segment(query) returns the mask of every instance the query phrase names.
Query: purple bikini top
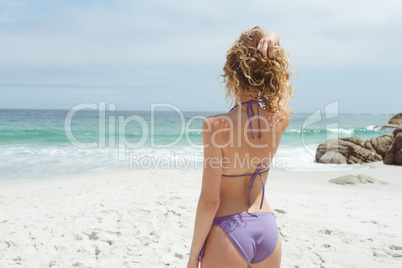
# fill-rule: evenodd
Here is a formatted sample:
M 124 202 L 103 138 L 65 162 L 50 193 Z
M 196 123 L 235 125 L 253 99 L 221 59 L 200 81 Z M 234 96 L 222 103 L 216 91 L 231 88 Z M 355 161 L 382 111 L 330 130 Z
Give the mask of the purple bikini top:
M 252 176 L 252 179 L 250 183 L 248 197 L 249 202 L 249 206 L 251 206 L 251 198 L 250 196 L 252 187 L 257 176 L 258 175 L 259 175 L 261 180 L 262 186 L 262 190 L 263 192 L 261 200 L 260 209 L 262 209 L 263 201 L 264 201 L 265 189 L 264 180 L 263 182 L 262 174 L 268 172 L 270 168 L 268 166 L 266 163 L 262 163 L 257 166 L 256 170 L 253 174 L 235 175 L 228 175 L 222 174 L 222 176 L 227 177 L 235 177 Z M 259 103 L 264 103 L 264 101 L 260 100 L 249 100 L 251 101 L 242 102 L 240 105 L 244 105 L 242 104 L 248 103 L 248 107 L 247 108 L 250 127 L 251 128 L 252 138 L 255 139 L 254 136 L 251 119 L 255 116 L 252 105 L 256 103 L 257 109 L 258 118 L 259 132 L 259 136 L 260 140 L 262 138 L 260 122 L 259 113 Z M 235 105 L 230 111 L 230 112 L 234 109 L 239 105 Z
M 262 138 L 260 120 L 259 113 L 260 103 L 264 103 L 264 101 L 260 100 L 249 100 L 251 101 L 242 102 L 240 105 L 242 105 L 246 103 L 248 103 L 247 108 L 249 122 L 252 135 L 252 138 L 255 139 L 252 127 L 252 117 L 254 117 L 255 116 L 253 108 L 253 104 L 256 104 L 257 108 L 258 120 L 259 132 L 259 136 L 260 140 Z M 240 106 L 237 104 L 228 112 L 230 112 L 238 106 Z
M 265 189 L 264 181 L 262 175 L 264 173 L 268 172 L 270 168 L 268 166 L 266 163 L 260 163 L 253 174 L 235 175 L 228 175 L 222 174 L 222 176 L 227 177 L 235 177 L 252 176 L 252 179 L 250 183 L 248 195 L 249 206 L 251 206 L 251 198 L 250 196 L 252 187 L 257 176 L 258 175 L 259 175 L 261 180 L 262 186 L 262 190 L 263 192 L 261 200 L 260 209 L 262 209 L 263 201 L 264 201 Z

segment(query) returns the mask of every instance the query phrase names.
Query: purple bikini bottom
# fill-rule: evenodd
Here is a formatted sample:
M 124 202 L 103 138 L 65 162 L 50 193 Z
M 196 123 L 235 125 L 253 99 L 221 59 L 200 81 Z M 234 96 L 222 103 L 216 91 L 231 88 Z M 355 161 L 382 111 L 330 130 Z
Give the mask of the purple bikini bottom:
M 220 226 L 225 232 L 239 251 L 244 257 L 248 264 L 261 262 L 270 256 L 276 247 L 278 239 L 278 231 L 276 221 L 273 212 L 255 212 L 253 213 L 244 213 L 224 216 L 215 218 L 213 223 Z M 199 260 L 200 262 L 204 254 L 205 244 L 199 255 Z

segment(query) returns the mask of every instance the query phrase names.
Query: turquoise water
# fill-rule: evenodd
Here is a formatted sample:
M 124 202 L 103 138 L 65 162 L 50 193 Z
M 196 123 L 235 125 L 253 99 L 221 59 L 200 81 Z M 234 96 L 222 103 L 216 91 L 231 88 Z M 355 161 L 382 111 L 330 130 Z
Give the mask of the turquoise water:
M 149 111 L 109 111 L 103 112 L 87 109 L 80 110 L 73 114 L 68 110 L 40 110 L 0 109 L 0 180 L 28 179 L 105 170 L 117 168 L 145 168 L 160 161 L 165 164 L 160 168 L 184 168 L 185 162 L 197 167 L 202 159 L 202 138 L 200 129 L 204 118 L 220 112 L 183 112 L 183 114 L 170 110 L 160 111 L 156 110 L 153 114 Z M 315 163 L 314 156 L 316 147 L 327 139 L 339 137 L 348 137 L 357 135 L 367 139 L 391 132 L 393 130 L 377 130 L 372 127 L 387 120 L 393 115 L 387 114 L 340 114 L 329 119 L 317 120 L 316 115 L 304 113 L 296 113 L 292 119 L 282 139 L 276 158 L 286 160 L 286 166 L 273 164 L 273 169 L 302 170 L 330 169 L 335 167 Z M 71 117 L 71 124 L 65 119 Z

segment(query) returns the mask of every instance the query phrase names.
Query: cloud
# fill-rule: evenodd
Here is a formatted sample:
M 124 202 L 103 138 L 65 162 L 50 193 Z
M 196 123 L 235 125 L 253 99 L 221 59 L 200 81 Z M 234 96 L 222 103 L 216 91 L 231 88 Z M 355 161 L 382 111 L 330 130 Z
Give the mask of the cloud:
M 0 33 L 2 37 L 0 55 L 1 59 L 0 68 L 42 67 L 101 66 L 107 67 L 177 64 L 189 63 L 194 64 L 217 64 L 222 62 L 223 54 L 238 35 L 241 28 L 251 27 L 261 25 L 280 34 L 283 45 L 299 63 L 305 66 L 340 66 L 346 64 L 375 65 L 379 62 L 368 55 L 381 49 L 382 60 L 392 61 L 395 56 L 395 43 L 400 44 L 402 39 L 395 32 L 402 21 L 400 16 L 401 4 L 396 1 L 337 1 L 287 1 L 271 3 L 267 1 L 252 1 L 247 3 L 239 1 L 150 1 L 87 1 L 83 3 L 66 1 L 61 4 L 51 1 L 47 1 L 38 6 L 28 1 L 8 1 L 1 14 L 8 14 L 7 18 L 1 22 Z
M 326 84 L 318 77 L 318 73 L 328 73 L 339 78 L 338 70 L 349 71 L 369 69 L 383 77 L 389 69 L 400 70 L 402 36 L 400 26 L 402 22 L 402 1 L 312 1 L 268 1 L 264 0 L 244 1 L 186 1 L 182 0 L 158 1 L 103 0 L 99 1 L 29 1 L 11 0 L 0 2 L 0 90 L 12 88 L 29 88 L 36 92 L 46 94 L 45 88 L 53 88 L 63 97 L 69 93 L 83 94 L 80 98 L 60 97 L 66 100 L 83 100 L 97 88 L 107 96 L 112 96 L 114 91 L 124 92 L 122 100 L 143 90 L 157 94 L 146 93 L 143 102 L 151 102 L 155 96 L 169 100 L 173 94 L 183 96 L 182 101 L 203 92 L 215 92 L 218 87 L 216 79 L 225 61 L 224 54 L 242 30 L 259 25 L 267 32 L 273 31 L 279 33 L 281 44 L 289 53 L 291 60 L 299 70 L 312 73 L 317 81 L 310 90 L 314 92 L 320 84 Z M 369 88 L 363 81 L 349 81 L 342 82 Z M 303 86 L 308 87 L 312 84 L 300 81 Z M 12 100 L 19 102 L 15 93 Z M 84 95 L 86 87 L 89 94 Z M 219 102 L 214 100 L 217 108 Z

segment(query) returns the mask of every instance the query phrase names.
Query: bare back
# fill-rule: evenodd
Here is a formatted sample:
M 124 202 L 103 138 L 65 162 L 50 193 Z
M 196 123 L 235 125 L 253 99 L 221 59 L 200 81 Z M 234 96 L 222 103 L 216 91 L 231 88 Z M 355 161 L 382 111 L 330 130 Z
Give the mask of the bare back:
M 278 148 L 282 136 L 289 122 L 288 108 L 285 113 L 286 117 L 280 117 L 276 114 L 264 110 L 259 108 L 259 116 L 251 117 L 252 128 L 250 128 L 249 118 L 246 109 L 243 105 L 226 114 L 218 115 L 214 117 L 224 121 L 223 128 L 220 132 L 220 136 L 219 140 L 222 152 L 222 158 L 225 160 L 222 166 L 222 174 L 229 175 L 236 175 L 253 174 L 260 163 L 266 163 L 269 167 Z M 262 182 L 255 181 L 250 193 L 251 207 L 248 198 L 249 188 L 252 176 L 230 177 L 226 177 L 222 176 L 220 187 L 220 203 L 216 217 L 246 212 L 267 211 L 272 211 L 265 199 L 261 211 L 260 204 L 262 196 Z M 263 174 L 264 185 L 267 180 L 268 172 Z M 256 108 L 258 107 L 254 106 L 254 112 L 257 113 Z

